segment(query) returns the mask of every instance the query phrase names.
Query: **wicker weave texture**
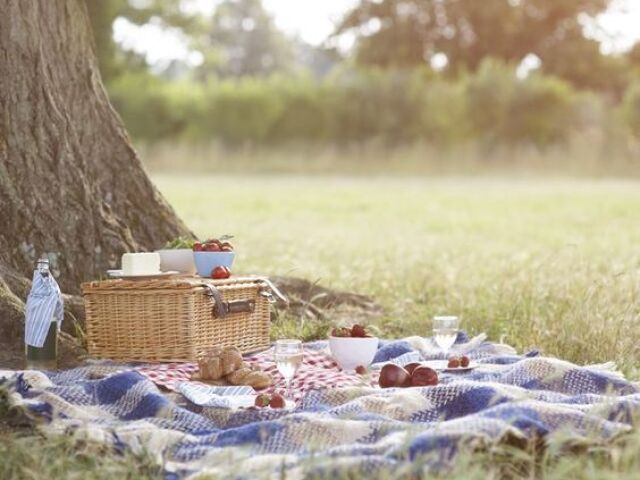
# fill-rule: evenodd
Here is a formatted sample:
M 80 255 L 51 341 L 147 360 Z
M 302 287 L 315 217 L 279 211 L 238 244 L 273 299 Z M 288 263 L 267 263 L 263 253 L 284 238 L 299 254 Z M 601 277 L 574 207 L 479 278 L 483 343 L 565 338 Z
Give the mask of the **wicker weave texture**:
M 161 362 L 195 361 L 200 353 L 214 345 L 238 347 L 242 352 L 251 352 L 268 347 L 270 342 L 270 303 L 268 298 L 260 293 L 266 288 L 259 280 L 242 278 L 219 281 L 191 278 L 139 281 L 112 280 L 91 282 L 82 285 L 86 314 L 86 327 L 88 350 L 92 356 L 120 361 Z M 204 282 L 215 286 L 220 292 L 224 302 L 255 300 L 255 308 L 252 312 L 232 313 L 223 318 L 216 318 L 214 314 L 214 299 L 207 294 Z

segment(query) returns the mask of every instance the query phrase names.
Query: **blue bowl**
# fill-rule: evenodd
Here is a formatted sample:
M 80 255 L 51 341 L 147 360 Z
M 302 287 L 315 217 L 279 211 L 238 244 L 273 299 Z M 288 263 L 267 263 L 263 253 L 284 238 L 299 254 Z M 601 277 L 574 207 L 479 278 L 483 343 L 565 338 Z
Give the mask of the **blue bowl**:
M 198 252 L 193 252 L 195 265 L 199 276 L 204 277 L 211 277 L 211 273 L 213 269 L 219 266 L 223 266 L 231 269 L 235 256 L 235 252 L 212 252 L 196 251 Z

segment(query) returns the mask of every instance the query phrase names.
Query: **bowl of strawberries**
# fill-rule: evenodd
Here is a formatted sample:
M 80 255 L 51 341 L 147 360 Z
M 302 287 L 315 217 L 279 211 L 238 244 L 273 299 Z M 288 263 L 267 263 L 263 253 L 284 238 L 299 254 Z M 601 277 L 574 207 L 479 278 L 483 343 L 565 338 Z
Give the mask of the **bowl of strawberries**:
M 357 367 L 362 367 L 367 368 L 371 363 L 378 349 L 379 339 L 369 334 L 363 326 L 356 324 L 350 327 L 337 327 L 332 329 L 329 336 L 329 348 L 334 359 L 343 370 L 353 370 Z
M 228 278 L 231 274 L 230 268 L 233 264 L 235 257 L 235 253 L 233 245 L 224 237 L 220 239 L 210 239 L 203 242 L 195 242 L 193 246 L 193 257 L 198 275 L 202 277 L 218 279 L 223 279 Z

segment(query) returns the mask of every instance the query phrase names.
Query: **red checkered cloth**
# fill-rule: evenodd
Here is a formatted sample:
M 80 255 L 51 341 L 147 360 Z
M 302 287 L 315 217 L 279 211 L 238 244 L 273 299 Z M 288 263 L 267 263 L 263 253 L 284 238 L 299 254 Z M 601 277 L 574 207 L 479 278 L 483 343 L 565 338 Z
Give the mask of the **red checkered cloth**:
M 354 372 L 348 372 L 340 369 L 332 358 L 324 350 L 310 349 L 304 349 L 304 355 L 303 362 L 291 384 L 292 394 L 294 401 L 299 402 L 307 391 L 340 386 L 340 387 L 370 385 L 377 385 L 377 380 L 373 374 L 371 378 L 358 375 Z M 191 376 L 199 369 L 196 363 L 171 363 L 150 366 L 138 367 L 136 370 L 145 375 L 156 384 L 171 390 L 175 391 L 179 383 L 191 381 Z M 273 349 L 245 358 L 246 362 L 270 374 L 274 380 L 274 384 L 264 392 L 270 392 L 283 390 L 285 386 L 284 378 L 278 371 L 273 358 Z
M 169 363 L 165 364 L 149 365 L 135 368 L 138 372 L 144 375 L 157 385 L 176 392 L 178 384 L 185 382 L 190 381 L 192 374 L 198 371 L 198 365 L 195 363 Z

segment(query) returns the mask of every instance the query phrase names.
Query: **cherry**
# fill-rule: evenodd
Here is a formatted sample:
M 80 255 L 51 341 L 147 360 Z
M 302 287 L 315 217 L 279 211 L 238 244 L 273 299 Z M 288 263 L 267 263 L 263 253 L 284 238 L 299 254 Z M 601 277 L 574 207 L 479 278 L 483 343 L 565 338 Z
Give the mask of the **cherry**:
M 465 355 L 466 356 L 462 356 L 460 360 L 460 365 L 465 368 L 469 366 L 470 362 L 470 361 L 469 357 Z
M 193 245 L 193 251 L 203 251 L 203 247 L 202 243 L 198 242 L 195 242 Z
M 359 365 L 355 368 L 355 372 L 359 375 L 366 375 L 367 371 L 366 367 L 363 366 L 363 365 Z

